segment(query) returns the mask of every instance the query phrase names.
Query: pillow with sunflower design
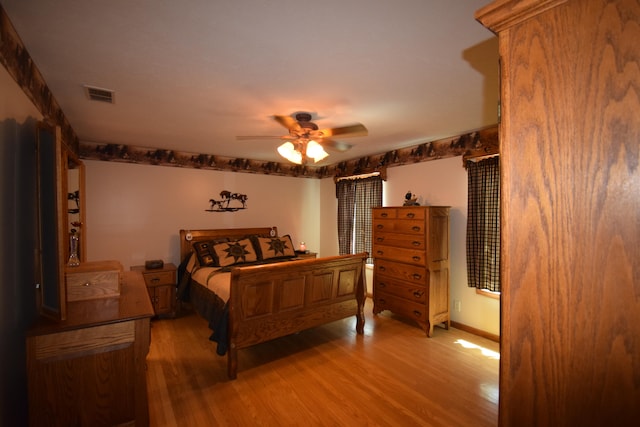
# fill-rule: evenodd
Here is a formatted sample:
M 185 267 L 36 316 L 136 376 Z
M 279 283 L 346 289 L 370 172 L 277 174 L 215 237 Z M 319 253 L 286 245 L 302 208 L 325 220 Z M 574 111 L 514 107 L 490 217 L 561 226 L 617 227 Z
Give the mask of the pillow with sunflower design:
M 239 240 L 216 244 L 214 250 L 221 267 L 257 261 L 257 257 L 256 252 L 249 238 Z
M 276 258 L 287 258 L 296 257 L 294 247 L 291 239 L 289 235 L 286 235 L 281 237 L 257 237 L 259 248 L 260 251 L 264 260 Z

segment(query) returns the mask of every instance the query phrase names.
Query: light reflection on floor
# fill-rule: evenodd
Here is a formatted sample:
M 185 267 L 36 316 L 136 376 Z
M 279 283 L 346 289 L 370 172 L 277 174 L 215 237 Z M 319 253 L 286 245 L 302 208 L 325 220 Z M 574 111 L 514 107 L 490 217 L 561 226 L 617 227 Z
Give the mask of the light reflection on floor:
M 467 341 L 462 339 L 458 339 L 455 343 L 460 345 L 465 348 L 470 349 L 478 349 L 482 355 L 498 360 L 500 359 L 499 353 L 485 348 Z
M 499 386 L 495 383 L 480 383 L 478 391 L 480 395 L 489 401 L 498 404 L 499 400 Z M 459 339 L 454 342 L 467 349 L 478 350 L 482 355 L 492 359 L 499 360 L 501 355 L 497 352 L 496 352 L 462 339 Z

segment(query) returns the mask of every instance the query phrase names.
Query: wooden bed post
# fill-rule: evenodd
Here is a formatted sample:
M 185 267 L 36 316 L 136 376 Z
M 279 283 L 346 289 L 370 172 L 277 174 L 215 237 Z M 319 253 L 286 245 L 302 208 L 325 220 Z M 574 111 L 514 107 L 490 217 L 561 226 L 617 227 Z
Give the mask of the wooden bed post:
M 238 351 L 234 343 L 230 343 L 228 350 L 228 379 L 233 380 L 237 378 L 237 357 Z
M 357 334 L 363 335 L 364 333 L 365 316 L 364 313 L 364 306 L 366 298 L 365 277 L 365 270 L 366 266 L 365 259 L 362 260 L 362 268 L 360 276 L 358 280 L 356 294 L 357 307 L 356 322 L 356 330 Z
M 230 296 L 228 306 L 229 307 L 228 314 L 228 337 L 227 362 L 228 378 L 232 380 L 237 378 L 238 354 L 238 350 L 236 340 L 238 329 L 238 323 L 236 320 L 237 313 L 235 307 L 241 302 L 236 294 L 237 288 L 231 285 L 230 292 Z M 234 269 L 231 274 L 231 282 L 233 283 L 237 280 L 238 270 Z

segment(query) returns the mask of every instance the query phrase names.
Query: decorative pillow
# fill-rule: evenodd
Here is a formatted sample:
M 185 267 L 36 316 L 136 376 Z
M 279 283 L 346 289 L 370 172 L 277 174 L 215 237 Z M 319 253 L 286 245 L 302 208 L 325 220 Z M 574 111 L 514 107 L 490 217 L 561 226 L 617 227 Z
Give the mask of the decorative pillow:
M 295 257 L 295 253 L 292 241 L 289 235 L 287 235 L 280 237 L 259 237 L 257 238 L 262 255 L 262 259 L 266 260 L 269 259 L 274 258 Z
M 201 241 L 197 242 L 194 242 L 192 246 L 193 246 L 195 253 L 199 262 L 200 266 L 213 267 L 219 266 L 218 260 L 215 252 L 213 248 L 216 242 L 212 241 Z
M 220 267 L 257 261 L 257 256 L 254 248 L 249 238 L 214 245 L 214 250 L 218 260 Z

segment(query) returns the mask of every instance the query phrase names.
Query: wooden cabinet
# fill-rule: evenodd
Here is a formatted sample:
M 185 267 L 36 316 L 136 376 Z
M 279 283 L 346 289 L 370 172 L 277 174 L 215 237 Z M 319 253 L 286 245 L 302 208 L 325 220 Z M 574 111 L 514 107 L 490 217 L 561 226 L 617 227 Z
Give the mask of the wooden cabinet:
M 546 1 L 497 0 L 476 13 L 477 19 L 498 34 L 501 63 L 501 102 L 502 120 L 500 124 L 501 190 L 501 322 L 499 418 L 500 426 L 636 426 L 640 417 L 640 30 L 640 2 L 636 0 L 570 0 Z
M 158 269 L 147 269 L 143 266 L 132 266 L 131 270 L 141 272 L 145 282 L 155 314 L 159 316 L 175 316 L 176 310 L 176 290 L 177 280 L 176 265 L 169 263 Z
M 428 207 L 412 206 L 410 207 L 388 207 L 372 209 L 373 227 L 373 235 L 372 256 L 374 260 L 373 293 L 374 307 L 373 311 L 377 314 L 384 310 L 388 310 L 414 320 L 424 329 L 428 336 L 432 336 L 434 324 L 443 323 L 448 330 L 450 322 L 449 299 L 449 207 Z
M 29 425 L 34 426 L 78 426 L 149 425 L 145 362 L 150 343 L 150 321 L 153 311 L 140 272 L 125 272 L 123 276 L 122 290 L 119 296 L 67 302 L 67 318 L 60 322 L 42 318 L 27 333 L 27 360 L 29 407 Z

